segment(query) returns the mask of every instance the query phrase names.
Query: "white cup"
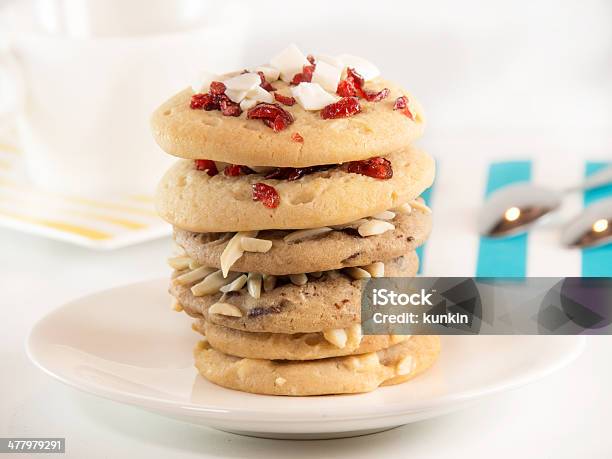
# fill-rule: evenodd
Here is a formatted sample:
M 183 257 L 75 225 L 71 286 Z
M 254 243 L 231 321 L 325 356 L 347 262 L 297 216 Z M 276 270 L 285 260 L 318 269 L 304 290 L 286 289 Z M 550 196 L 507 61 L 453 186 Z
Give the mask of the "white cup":
M 28 173 L 33 183 L 47 189 L 86 194 L 151 191 L 172 160 L 157 147 L 150 134 L 149 119 L 152 111 L 169 96 L 189 85 L 194 75 L 205 69 L 216 71 L 237 69 L 244 60 L 243 51 L 245 19 L 238 10 L 225 11 L 226 17 L 215 8 L 215 19 L 206 24 L 206 9 L 197 10 L 193 1 L 149 0 L 145 3 L 159 8 L 137 8 L 144 0 L 38 0 L 4 14 L 2 19 L 14 29 L 8 40 L 8 50 L 0 51 L 0 111 L 14 113 Z M 55 13 L 45 12 L 49 5 L 55 5 Z M 201 26 L 194 27 L 195 18 Z

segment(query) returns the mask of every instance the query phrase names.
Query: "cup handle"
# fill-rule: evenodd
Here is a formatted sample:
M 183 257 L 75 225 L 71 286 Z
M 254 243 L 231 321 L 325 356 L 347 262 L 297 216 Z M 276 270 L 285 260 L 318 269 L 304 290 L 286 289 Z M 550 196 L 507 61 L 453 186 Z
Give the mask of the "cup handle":
M 11 125 L 24 104 L 25 94 L 25 89 L 19 63 L 7 45 L 0 45 L 0 132 L 6 130 Z

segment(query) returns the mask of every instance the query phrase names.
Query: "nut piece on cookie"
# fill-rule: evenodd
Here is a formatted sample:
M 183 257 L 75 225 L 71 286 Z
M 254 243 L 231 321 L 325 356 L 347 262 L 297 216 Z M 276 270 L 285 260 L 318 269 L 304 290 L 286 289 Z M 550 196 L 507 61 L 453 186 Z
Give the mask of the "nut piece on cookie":
M 234 317 L 242 317 L 243 315 L 241 310 L 237 307 L 231 304 L 219 302 L 212 305 L 209 309 L 209 313 L 213 314 L 217 314 Z

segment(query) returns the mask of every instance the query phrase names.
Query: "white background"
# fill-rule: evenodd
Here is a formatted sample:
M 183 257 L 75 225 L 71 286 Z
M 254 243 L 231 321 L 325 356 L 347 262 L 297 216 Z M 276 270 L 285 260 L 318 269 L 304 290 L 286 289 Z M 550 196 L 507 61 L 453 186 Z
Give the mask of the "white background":
M 387 77 L 400 81 L 416 94 L 427 111 L 429 125 L 423 144 L 431 146 L 438 157 L 463 157 L 468 164 L 474 157 L 537 153 L 560 159 L 610 151 L 612 100 L 612 3 L 605 1 L 529 1 L 341 2 L 329 0 L 302 2 L 242 2 L 251 19 L 248 50 L 253 59 L 244 66 L 264 61 L 292 40 L 306 51 L 348 52 L 369 57 L 381 67 Z M 611 344 L 610 338 L 592 338 L 584 355 L 572 366 L 538 383 L 492 399 L 462 412 L 368 437 L 334 441 L 295 443 L 245 438 L 176 423 L 126 407 L 78 393 L 50 380 L 28 363 L 22 346 L 28 330 L 39 316 L 63 302 L 102 288 L 169 274 L 164 262 L 169 242 L 160 241 L 110 253 L 96 253 L 58 243 L 0 230 L 0 436 L 66 436 L 69 457 L 358 457 L 476 457 L 608 458 L 612 449 Z M 227 42 L 218 46 L 231 46 L 231 32 Z

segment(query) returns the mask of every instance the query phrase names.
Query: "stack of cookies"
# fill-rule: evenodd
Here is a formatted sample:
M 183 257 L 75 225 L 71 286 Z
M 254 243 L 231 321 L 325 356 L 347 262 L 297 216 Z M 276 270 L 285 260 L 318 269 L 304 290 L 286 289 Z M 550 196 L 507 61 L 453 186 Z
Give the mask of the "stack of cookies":
M 293 44 L 262 66 L 223 75 L 204 75 L 196 83 L 165 102 L 153 115 L 152 126 L 157 143 L 168 153 L 182 158 L 166 174 L 159 185 L 156 202 L 160 215 L 174 226 L 174 238 L 180 253 L 168 260 L 174 269 L 169 291 L 176 300 L 175 308 L 196 319 L 192 327 L 204 337 L 195 350 L 195 364 L 201 375 L 220 386 L 254 393 L 292 396 L 368 392 L 378 387 L 406 381 L 430 368 L 440 351 L 437 336 L 362 335 L 360 319 L 362 282 L 366 278 L 414 276 L 419 268 L 415 249 L 427 239 L 431 224 L 430 211 L 418 196 L 433 183 L 435 162 L 425 153 L 409 145 L 423 132 L 422 110 L 408 92 L 381 77 L 373 63 L 356 56 L 305 55 Z

